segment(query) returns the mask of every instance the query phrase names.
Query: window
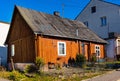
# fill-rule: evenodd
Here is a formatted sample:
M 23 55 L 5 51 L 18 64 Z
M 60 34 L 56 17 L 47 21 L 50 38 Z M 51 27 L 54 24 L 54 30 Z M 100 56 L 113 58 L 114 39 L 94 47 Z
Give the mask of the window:
M 96 6 L 92 6 L 94 7 L 91 7 L 91 13 L 95 13 L 96 11 Z
M 83 22 L 88 28 L 88 21 L 84 22 Z
M 85 46 L 84 42 L 81 42 L 82 52 L 82 54 L 85 54 Z
M 14 56 L 15 54 L 15 45 L 13 43 L 11 46 L 11 56 Z
M 58 55 L 61 56 L 65 56 L 66 54 L 66 43 L 64 42 L 58 42 Z
M 107 19 L 104 15 L 104 17 L 101 17 L 101 26 L 106 26 L 107 24 Z
M 118 55 L 120 55 L 120 40 L 117 41 L 116 53 Z
M 101 46 L 97 45 L 95 47 L 95 52 L 97 57 L 100 57 L 100 47 Z

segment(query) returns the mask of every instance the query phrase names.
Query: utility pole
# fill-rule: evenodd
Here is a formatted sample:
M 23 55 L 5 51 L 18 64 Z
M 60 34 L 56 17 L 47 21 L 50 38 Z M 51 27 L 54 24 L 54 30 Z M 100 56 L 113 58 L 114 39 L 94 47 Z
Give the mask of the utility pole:
M 65 6 L 63 2 L 62 7 L 62 18 L 64 18 L 64 8 Z

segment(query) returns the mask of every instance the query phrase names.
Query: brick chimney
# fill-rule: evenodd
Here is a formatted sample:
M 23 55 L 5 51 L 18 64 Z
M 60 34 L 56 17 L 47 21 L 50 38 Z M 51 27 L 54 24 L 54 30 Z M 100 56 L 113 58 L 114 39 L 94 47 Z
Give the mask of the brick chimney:
M 58 11 L 54 11 L 54 16 L 56 16 L 60 17 L 60 13 Z

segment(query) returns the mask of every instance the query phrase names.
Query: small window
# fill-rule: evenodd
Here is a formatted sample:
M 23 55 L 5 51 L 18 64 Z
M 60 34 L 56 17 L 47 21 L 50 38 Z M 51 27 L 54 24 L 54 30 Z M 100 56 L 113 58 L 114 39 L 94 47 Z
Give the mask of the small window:
M 58 55 L 61 56 L 65 56 L 66 54 L 66 43 L 64 42 L 58 42 Z
M 94 7 L 91 7 L 91 13 L 95 13 L 96 11 L 96 6 L 92 6 Z
M 81 42 L 81 44 L 82 54 L 85 54 L 85 46 L 84 42 Z
M 95 47 L 95 52 L 97 57 L 100 57 L 100 47 L 101 46 L 97 45 Z
M 104 15 L 104 17 L 101 17 L 101 26 L 106 26 L 107 24 L 107 19 Z
M 83 22 L 88 28 L 88 21 L 84 22 Z
M 14 56 L 15 54 L 15 45 L 13 43 L 11 46 L 11 56 Z

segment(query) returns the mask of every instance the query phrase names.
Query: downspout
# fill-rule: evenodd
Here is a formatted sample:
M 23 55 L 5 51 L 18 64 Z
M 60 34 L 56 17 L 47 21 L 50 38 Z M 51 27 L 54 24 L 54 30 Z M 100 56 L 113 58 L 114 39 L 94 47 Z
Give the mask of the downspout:
M 37 56 L 38 58 L 38 36 L 36 32 L 35 35 L 35 60 L 36 58 Z
M 88 60 L 90 63 L 91 59 L 91 42 L 89 42 L 88 47 Z
M 77 40 L 78 48 L 78 54 L 80 54 L 80 45 L 79 40 Z M 76 31 L 76 35 L 78 38 L 79 34 L 79 31 L 77 27 Z
M 77 40 L 78 44 L 78 52 L 80 55 L 80 44 L 79 40 Z

